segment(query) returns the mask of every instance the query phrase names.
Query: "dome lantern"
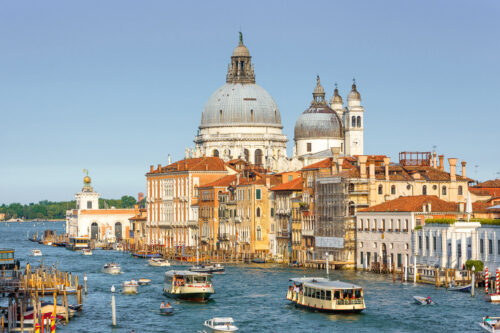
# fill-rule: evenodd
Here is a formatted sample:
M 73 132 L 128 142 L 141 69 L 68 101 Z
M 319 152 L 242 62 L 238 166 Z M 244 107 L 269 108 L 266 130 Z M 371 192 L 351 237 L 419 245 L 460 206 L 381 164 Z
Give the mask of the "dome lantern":
M 253 67 L 251 63 L 251 57 L 248 48 L 244 45 L 243 40 L 243 36 L 241 32 L 239 32 L 239 44 L 234 50 L 231 57 L 231 62 L 228 67 L 228 72 L 226 78 L 226 83 L 255 83 L 255 78 L 254 71 Z
M 325 97 L 325 93 L 324 89 L 321 84 L 319 75 L 317 75 L 317 84 L 313 92 L 313 100 L 311 104 L 311 106 L 314 105 L 326 105 Z
M 361 99 L 360 94 L 357 90 L 356 82 L 354 78 L 353 80 L 352 89 L 349 93 L 347 98 L 348 104 L 348 106 L 359 106 L 361 102 Z

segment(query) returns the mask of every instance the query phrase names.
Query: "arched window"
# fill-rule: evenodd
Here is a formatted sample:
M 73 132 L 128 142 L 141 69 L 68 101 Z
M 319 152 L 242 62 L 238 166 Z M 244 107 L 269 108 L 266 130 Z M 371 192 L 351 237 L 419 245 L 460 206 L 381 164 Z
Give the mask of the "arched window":
M 354 116 L 352 116 L 352 127 L 356 127 L 356 117 Z
M 256 216 L 259 217 L 260 217 L 261 213 L 260 215 L 261 212 L 259 206 L 256 210 Z
M 349 214 L 350 216 L 354 216 L 355 214 L 355 206 L 354 202 L 351 201 L 349 204 Z
M 256 231 L 256 236 L 257 240 L 260 240 L 258 241 L 262 240 L 262 231 L 260 226 L 257 226 Z
M 249 151 L 248 149 L 244 149 L 244 160 L 248 162 L 249 160 Z
M 396 193 L 396 187 L 397 186 L 393 185 L 391 187 L 391 195 L 395 195 Z
M 216 149 L 214 149 L 213 153 L 213 157 L 219 157 L 219 151 Z
M 222 122 L 223 118 L 223 112 L 221 108 L 219 115 L 219 121 Z
M 446 186 L 443 186 L 442 189 L 442 195 L 446 195 L 447 193 L 447 191 Z
M 463 195 L 463 188 L 460 184 L 460 186 L 458 186 L 458 195 Z
M 357 127 L 361 127 L 361 118 L 359 115 L 357 118 Z
M 422 193 L 423 195 L 427 195 L 427 186 L 425 185 L 423 185 L 422 189 Z
M 97 223 L 95 222 L 94 221 L 91 225 L 91 239 L 98 239 L 99 233 L 99 228 Z
M 258 166 L 262 166 L 262 150 L 260 149 L 256 149 L 255 152 L 255 162 L 254 164 Z
M 354 183 L 350 183 L 349 186 L 349 191 L 352 192 L 355 190 L 355 186 Z
M 383 187 L 384 186 L 380 185 L 378 187 L 378 194 L 383 194 Z
M 121 240 L 122 238 L 122 226 L 121 222 L 116 222 L 115 225 L 115 237 L 117 241 Z
M 250 110 L 250 114 L 251 122 L 255 121 L 254 120 L 254 114 L 253 109 Z

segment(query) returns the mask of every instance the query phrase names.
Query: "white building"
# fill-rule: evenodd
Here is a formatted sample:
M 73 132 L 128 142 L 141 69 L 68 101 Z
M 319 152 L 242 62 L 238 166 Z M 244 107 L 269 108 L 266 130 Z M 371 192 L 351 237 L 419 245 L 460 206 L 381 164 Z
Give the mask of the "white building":
M 84 185 L 81 192 L 75 194 L 76 204 L 76 209 L 66 211 L 66 233 L 71 237 L 87 237 L 91 239 L 103 241 L 113 241 L 129 238 L 130 227 L 130 223 L 129 219 L 135 215 L 134 209 L 99 209 L 99 194 L 92 189 L 90 176 L 84 176 Z

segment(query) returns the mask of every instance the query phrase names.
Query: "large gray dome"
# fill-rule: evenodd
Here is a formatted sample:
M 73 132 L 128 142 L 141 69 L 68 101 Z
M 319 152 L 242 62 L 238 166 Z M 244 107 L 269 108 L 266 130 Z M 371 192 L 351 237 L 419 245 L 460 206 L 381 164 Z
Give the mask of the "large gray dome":
M 281 119 L 278 107 L 274 100 L 266 90 L 254 83 L 227 83 L 213 93 L 205 105 L 202 115 L 200 128 L 227 126 L 266 126 L 282 128 Z
M 295 140 L 302 139 L 329 138 L 336 138 L 343 139 L 343 133 L 342 122 L 341 120 L 335 111 L 325 105 L 323 106 L 312 106 L 304 111 L 298 119 L 295 125 L 294 132 Z

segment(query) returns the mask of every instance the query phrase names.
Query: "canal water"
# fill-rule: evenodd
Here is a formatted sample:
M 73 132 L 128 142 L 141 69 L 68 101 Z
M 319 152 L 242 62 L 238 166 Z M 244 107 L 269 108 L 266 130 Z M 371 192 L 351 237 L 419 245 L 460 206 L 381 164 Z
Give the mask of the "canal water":
M 484 290 L 478 290 L 475 299 L 466 293 L 450 292 L 427 285 L 392 283 L 392 277 L 363 272 L 345 271 L 335 271 L 330 274 L 331 279 L 353 282 L 364 287 L 367 309 L 360 314 L 335 315 L 312 312 L 296 308 L 285 299 L 289 277 L 308 276 L 323 276 L 324 272 L 309 270 L 292 269 L 269 265 L 228 266 L 224 274 L 214 275 L 213 282 L 216 293 L 207 304 L 196 304 L 170 300 L 176 310 L 174 316 L 163 316 L 159 314 L 160 302 L 168 300 L 162 293 L 164 273 L 169 267 L 149 267 L 146 260 L 134 258 L 123 252 L 95 250 L 93 256 L 86 256 L 62 248 L 40 245 L 27 240 L 27 234 L 37 230 L 54 229 L 62 234 L 65 223 L 41 222 L 37 223 L 0 223 L 0 248 L 15 248 L 15 254 L 24 267 L 27 261 L 34 263 L 39 262 L 39 257 L 30 257 L 31 248 L 41 248 L 45 264 L 57 264 L 59 269 L 78 274 L 82 282 L 84 272 L 88 277 L 88 294 L 84 299 L 83 311 L 72 319 L 67 326 L 59 326 L 56 332 L 129 332 L 133 329 L 137 332 L 197 332 L 203 330 L 202 322 L 213 317 L 232 316 L 241 332 L 414 332 L 481 332 L 478 323 L 484 315 L 500 316 L 500 304 L 496 305 L 484 301 Z M 140 287 L 137 295 L 116 294 L 118 328 L 111 328 L 111 284 L 120 289 L 121 282 L 132 279 L 147 278 L 152 280 L 151 285 Z M 109 275 L 101 273 L 102 266 L 108 262 L 118 262 L 124 272 L 119 275 Z M 430 296 L 438 304 L 434 306 L 415 305 L 412 299 L 413 295 Z M 184 266 L 172 266 L 177 269 L 188 268 Z

